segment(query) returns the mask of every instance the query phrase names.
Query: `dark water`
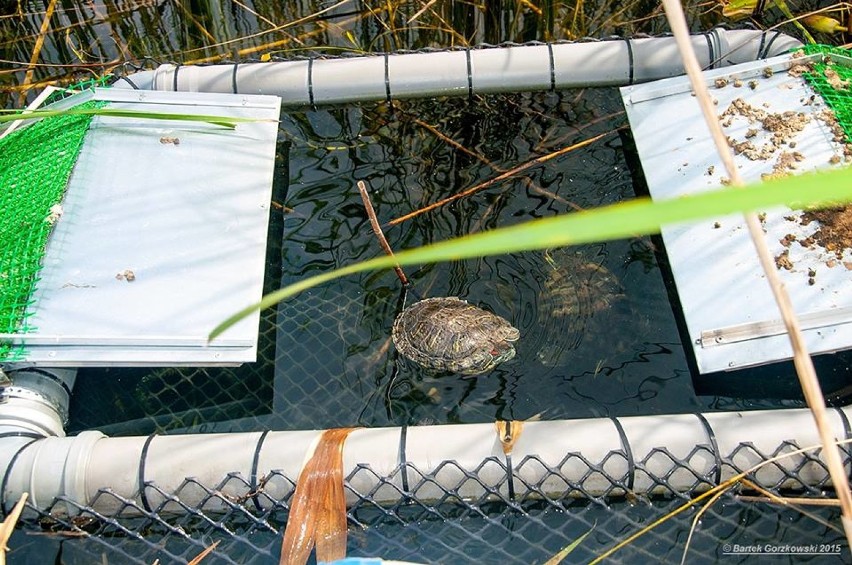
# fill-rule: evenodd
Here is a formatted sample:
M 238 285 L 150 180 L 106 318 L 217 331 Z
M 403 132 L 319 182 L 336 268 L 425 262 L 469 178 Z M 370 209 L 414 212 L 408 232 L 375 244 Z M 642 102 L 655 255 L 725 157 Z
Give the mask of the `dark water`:
M 282 306 L 278 350 L 285 361 L 283 388 L 291 391 L 310 374 L 318 386 L 292 402 L 293 409 L 309 418 L 326 414 L 329 403 L 340 425 L 415 422 L 466 422 L 508 418 L 589 416 L 610 414 L 615 406 L 641 411 L 666 410 L 666 381 L 688 385 L 678 338 L 648 239 L 574 248 L 569 256 L 531 252 L 410 268 L 410 278 L 422 296 L 458 296 L 510 320 L 521 332 L 516 358 L 479 377 L 466 378 L 427 371 L 397 355 L 388 341 L 392 321 L 400 309 L 400 283 L 392 272 L 372 273 L 332 283 L 296 297 Z M 313 149 L 303 158 L 294 142 L 288 205 L 294 209 L 285 219 L 284 280 L 289 282 L 330 266 L 337 266 L 381 253 L 352 183 L 361 178 L 369 184 L 380 220 L 386 221 L 477 184 L 506 169 L 600 133 L 611 132 L 604 140 L 533 168 L 522 175 L 387 230 L 392 248 L 403 249 L 470 233 L 613 202 L 632 196 L 633 190 L 617 131 L 620 115 L 577 132 L 577 126 L 620 111 L 611 91 L 561 95 L 551 94 L 487 99 L 473 108 L 465 101 L 422 103 L 393 117 L 352 110 L 308 115 L 287 125 L 293 139 L 322 138 L 328 144 L 347 144 L 348 150 Z M 570 299 L 545 289 L 551 271 L 564 271 L 566 292 L 587 297 L 604 291 L 599 308 L 578 302 L 576 316 L 551 316 L 555 301 Z M 430 124 L 489 161 L 490 165 L 460 152 L 414 122 L 415 118 Z M 595 288 L 585 280 L 583 269 L 595 265 L 618 281 L 610 288 Z M 389 152 L 386 144 L 392 139 L 399 147 Z
M 486 422 L 496 419 L 581 418 L 800 405 L 771 399 L 779 393 L 762 389 L 760 383 L 786 384 L 786 396 L 795 397 L 796 382 L 790 367 L 772 367 L 734 399 L 715 393 L 696 397 L 689 361 L 680 338 L 657 239 L 639 237 L 611 242 L 512 254 L 406 268 L 417 294 L 406 294 L 392 270 L 349 276 L 306 291 L 264 313 L 258 362 L 234 369 L 88 369 L 81 371 L 72 405 L 71 430 L 98 428 L 114 435 L 172 431 L 221 431 Z M 266 290 L 382 254 L 354 183 L 366 181 L 380 221 L 384 223 L 481 183 L 526 162 L 603 134 L 600 140 L 531 167 L 517 175 L 385 230 L 392 248 L 400 250 L 463 235 L 625 200 L 642 190 L 641 180 L 631 174 L 626 123 L 616 89 L 571 92 L 493 96 L 472 101 L 456 99 L 368 105 L 282 114 Z M 482 376 L 466 377 L 427 370 L 398 355 L 390 339 L 392 320 L 418 296 L 457 296 L 506 318 L 521 331 L 516 357 Z M 845 364 L 829 362 L 824 371 L 846 381 Z
M 135 387 L 148 409 L 132 418 L 141 428 L 115 428 L 102 411 L 101 421 L 75 420 L 76 428 L 106 425 L 109 432 L 133 433 L 241 419 L 214 429 L 303 428 L 414 423 L 482 422 L 496 419 L 567 418 L 696 411 L 702 405 L 692 392 L 690 375 L 651 239 L 640 236 L 629 240 L 428 265 L 406 269 L 421 296 L 458 296 L 508 319 L 521 331 L 516 357 L 484 375 L 465 378 L 424 369 L 398 355 L 390 341 L 391 325 L 407 297 L 392 270 L 352 276 L 308 290 L 280 305 L 274 322 L 263 334 L 265 357 L 257 367 L 240 370 L 87 370 L 81 375 L 75 399 L 84 407 L 86 392 L 100 395 L 115 381 L 124 395 Z M 478 184 L 527 161 L 604 133 L 601 140 L 528 169 L 524 173 L 386 230 L 391 247 L 399 250 L 472 233 L 633 198 L 634 187 L 619 131 L 625 122 L 616 90 L 591 91 L 491 97 L 471 103 L 464 99 L 403 103 L 391 111 L 385 104 L 287 114 L 281 125 L 282 158 L 287 160 L 281 205 L 271 235 L 276 240 L 269 276 L 280 269 L 281 284 L 381 254 L 354 183 L 365 180 L 382 223 Z

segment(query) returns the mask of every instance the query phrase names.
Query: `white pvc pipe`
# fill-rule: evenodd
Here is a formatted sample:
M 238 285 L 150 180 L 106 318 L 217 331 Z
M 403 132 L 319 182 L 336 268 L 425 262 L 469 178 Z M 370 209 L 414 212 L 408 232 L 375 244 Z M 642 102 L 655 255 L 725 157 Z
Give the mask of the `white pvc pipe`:
M 31 368 L 9 365 L 5 369 L 11 381 L 0 389 L 0 434 L 19 431 L 40 436 L 64 435 L 63 426 L 67 420 L 71 393 L 76 377 L 76 369 L 38 368 Z
M 64 425 L 67 419 L 70 396 L 76 377 L 76 369 L 50 369 L 18 367 L 10 365 L 4 368 L 10 379 L 0 390 L 0 464 L 0 480 L 5 480 L 20 455 L 43 438 L 50 436 L 64 436 Z M 79 472 L 69 467 L 78 465 L 74 455 L 82 444 L 75 441 L 76 445 L 55 454 L 60 460 L 48 465 L 39 465 L 44 475 L 31 477 L 30 488 L 41 490 L 42 481 L 61 475 L 68 466 L 71 476 Z M 15 499 L 6 504 L 5 491 L 0 491 L 0 503 L 7 508 L 20 497 L 20 493 L 15 494 Z M 49 487 L 48 492 L 56 492 Z
M 673 37 L 658 37 L 473 49 L 260 63 L 223 64 L 203 66 L 162 65 L 154 70 L 135 73 L 117 82 L 114 87 L 155 90 L 279 95 L 285 105 L 328 104 L 404 98 L 462 95 L 631 84 L 683 74 L 681 58 Z M 754 30 L 727 30 L 718 28 L 693 37 L 693 45 L 703 66 L 712 68 L 752 61 L 781 54 L 801 45 L 798 40 L 779 33 Z
M 202 506 L 205 512 L 225 511 L 229 507 L 218 495 L 211 497 L 209 488 L 239 504 L 252 497 L 252 474 L 263 484 L 263 494 L 256 499 L 262 507 L 288 496 L 322 431 L 269 432 L 260 444 L 262 433 L 241 433 L 109 438 L 91 430 L 71 438 L 49 437 L 27 445 L 16 458 L 3 483 L 3 500 L 10 506 L 24 491 L 31 493 L 31 503 L 42 510 L 52 505 L 58 496 L 69 501 L 68 508 L 53 506 L 53 510 L 73 514 L 76 507 L 91 507 L 104 515 L 133 512 L 122 500 L 133 500 L 140 507 L 168 514 Z M 778 451 L 791 451 L 790 443 L 803 447 L 820 445 L 809 410 L 777 410 L 773 411 L 712 413 L 703 416 L 677 415 L 525 423 L 511 455 L 512 480 L 515 496 L 579 497 L 679 491 L 704 490 L 760 462 Z M 358 502 L 357 492 L 378 504 L 396 503 L 407 493 L 421 501 L 439 500 L 449 491 L 464 499 L 480 499 L 492 489 L 509 499 L 507 464 L 493 423 L 399 428 L 360 429 L 353 432 L 344 444 L 344 477 L 348 479 L 347 504 Z M 802 486 L 784 474 L 785 469 L 805 485 L 823 484 L 828 478 L 823 466 L 800 455 L 780 460 L 756 473 L 757 482 L 770 488 Z M 846 439 L 850 408 L 831 412 L 836 438 Z M 707 482 L 695 488 L 696 476 L 707 477 Z M 116 496 L 97 496 L 105 488 Z M 582 491 L 567 485 L 582 485 Z

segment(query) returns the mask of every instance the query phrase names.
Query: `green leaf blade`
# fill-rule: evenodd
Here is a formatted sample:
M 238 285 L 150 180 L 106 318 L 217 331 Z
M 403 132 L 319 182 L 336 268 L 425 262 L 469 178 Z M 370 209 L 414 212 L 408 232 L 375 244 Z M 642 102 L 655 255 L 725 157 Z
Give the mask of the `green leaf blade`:
M 738 213 L 751 212 L 782 205 L 795 209 L 805 207 L 829 207 L 852 201 L 852 169 L 832 169 L 832 170 L 782 178 L 741 188 L 728 188 L 662 201 L 639 198 L 595 209 L 542 219 L 440 242 L 419 248 L 398 252 L 394 257 L 382 256 L 308 278 L 269 294 L 259 302 L 230 317 L 212 330 L 209 340 L 214 339 L 248 315 L 260 309 L 269 307 L 306 289 L 340 277 L 369 270 L 390 268 L 397 264 L 402 265 L 422 264 L 612 240 L 658 233 L 663 226 Z

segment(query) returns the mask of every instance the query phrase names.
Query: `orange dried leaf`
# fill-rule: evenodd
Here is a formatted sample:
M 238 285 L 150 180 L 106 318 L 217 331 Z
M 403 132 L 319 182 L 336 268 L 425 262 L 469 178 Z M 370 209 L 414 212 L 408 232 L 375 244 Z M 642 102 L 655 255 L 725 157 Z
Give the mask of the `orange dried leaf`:
M 517 440 L 521 434 L 523 427 L 523 421 L 514 420 L 516 421 L 496 421 L 495 423 L 498 435 L 504 454 L 509 455 L 511 454 Z
M 290 512 L 282 544 L 280 565 L 302 565 L 306 563 L 312 549 L 316 544 L 318 562 L 332 561 L 346 557 L 347 519 L 343 484 L 342 453 L 345 438 L 356 428 L 343 428 L 324 431 L 311 457 L 302 470 L 292 499 Z

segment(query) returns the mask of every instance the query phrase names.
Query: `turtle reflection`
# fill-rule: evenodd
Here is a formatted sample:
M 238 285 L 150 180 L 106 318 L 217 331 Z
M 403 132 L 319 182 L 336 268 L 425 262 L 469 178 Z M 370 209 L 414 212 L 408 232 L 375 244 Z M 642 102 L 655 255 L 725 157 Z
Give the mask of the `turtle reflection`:
M 593 259 L 575 248 L 556 248 L 544 251 L 542 294 L 538 304 L 538 320 L 543 326 L 545 339 L 537 351 L 538 358 L 544 366 L 553 367 L 566 365 L 577 354 L 577 350 L 589 334 L 600 333 L 594 330 L 601 329 L 607 318 L 604 314 L 625 298 L 620 282 L 614 274 L 602 265 L 603 258 L 599 256 Z

